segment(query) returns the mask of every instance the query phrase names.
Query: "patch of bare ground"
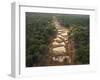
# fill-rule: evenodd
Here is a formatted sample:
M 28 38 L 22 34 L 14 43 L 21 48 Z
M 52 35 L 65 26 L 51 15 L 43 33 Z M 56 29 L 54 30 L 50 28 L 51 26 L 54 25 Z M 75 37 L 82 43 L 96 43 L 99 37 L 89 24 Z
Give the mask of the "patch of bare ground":
M 70 38 L 69 40 L 68 33 L 70 30 L 62 26 L 61 26 L 59 22 L 55 16 L 53 16 L 53 21 L 52 21 L 57 30 L 57 33 L 55 38 L 52 39 L 54 40 L 52 40 L 50 45 L 49 48 L 48 63 L 49 66 L 64 65 L 69 65 L 74 64 L 74 55 L 75 51 L 74 46 L 74 40 L 73 42 Z

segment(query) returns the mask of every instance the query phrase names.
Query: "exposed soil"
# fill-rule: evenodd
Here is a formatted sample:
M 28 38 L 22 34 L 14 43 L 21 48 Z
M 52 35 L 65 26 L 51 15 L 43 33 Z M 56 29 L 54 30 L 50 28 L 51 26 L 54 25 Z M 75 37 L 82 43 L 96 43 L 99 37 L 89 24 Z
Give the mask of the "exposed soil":
M 70 38 L 69 40 L 68 33 L 68 32 L 71 30 L 65 27 L 60 25 L 60 23 L 56 17 L 54 15 L 53 17 L 53 21 L 52 21 L 57 30 L 57 33 L 55 38 L 52 39 L 54 40 L 52 40 L 50 45 L 49 48 L 48 64 L 50 66 L 63 65 L 67 65 L 74 64 L 74 55 L 75 51 L 74 46 L 74 40 L 73 42 Z

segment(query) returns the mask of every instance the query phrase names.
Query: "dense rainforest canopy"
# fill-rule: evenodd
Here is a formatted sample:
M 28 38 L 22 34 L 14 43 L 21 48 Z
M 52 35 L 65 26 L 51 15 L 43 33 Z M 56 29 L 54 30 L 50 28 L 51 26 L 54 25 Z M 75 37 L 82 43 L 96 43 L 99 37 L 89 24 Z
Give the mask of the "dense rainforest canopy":
M 30 13 L 26 13 L 26 66 L 29 67 L 34 66 L 32 65 L 37 66 L 44 66 L 46 62 L 47 61 L 43 59 L 46 59 L 46 55 L 48 55 L 45 53 L 48 53 L 48 46 L 50 42 L 51 37 L 57 33 L 55 32 L 57 32 L 55 27 L 53 26 L 52 21 L 52 17 L 47 14 L 48 15 L 42 14 L 37 14 L 33 13 L 35 14 Z
M 70 15 L 72 14 L 68 15 L 58 16 L 59 21 L 61 24 L 62 25 L 70 29 L 69 36 L 69 38 L 73 39 L 73 40 L 75 44 L 75 64 L 89 64 L 89 15 Z
M 60 24 L 61 25 L 69 29 L 70 30 L 69 35 L 69 39 L 72 39 L 74 41 L 75 45 L 75 64 L 89 64 L 89 15 L 82 15 L 66 14 L 54 14 L 40 13 L 36 13 L 26 12 L 26 67 L 39 66 L 46 66 L 47 64 L 46 65 L 46 60 L 48 55 L 47 54 L 49 51 L 49 45 L 52 38 L 53 37 L 56 35 L 57 31 L 57 30 L 53 24 L 52 23 L 52 16 L 56 16 Z

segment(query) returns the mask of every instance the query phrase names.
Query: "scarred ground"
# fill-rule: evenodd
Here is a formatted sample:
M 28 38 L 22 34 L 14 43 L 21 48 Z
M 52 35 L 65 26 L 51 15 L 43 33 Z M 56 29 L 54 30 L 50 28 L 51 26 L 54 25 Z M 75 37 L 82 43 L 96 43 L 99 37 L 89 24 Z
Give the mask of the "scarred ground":
M 49 54 L 48 61 L 48 65 L 53 65 L 54 66 L 59 65 L 70 64 L 74 64 L 74 55 L 75 51 L 74 46 L 74 42 L 73 41 L 69 39 L 68 34 L 68 33 L 70 30 L 60 25 L 59 21 L 58 20 L 54 15 L 53 17 L 53 21 L 52 21 L 57 30 L 57 33 L 55 39 L 54 37 L 49 47 Z

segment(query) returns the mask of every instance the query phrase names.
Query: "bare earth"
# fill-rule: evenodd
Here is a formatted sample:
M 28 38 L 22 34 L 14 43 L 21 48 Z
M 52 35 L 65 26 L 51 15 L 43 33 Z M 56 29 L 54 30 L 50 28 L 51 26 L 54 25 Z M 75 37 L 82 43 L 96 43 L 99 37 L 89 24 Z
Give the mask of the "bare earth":
M 53 23 L 57 30 L 57 35 L 56 36 L 52 41 L 50 45 L 49 51 L 48 64 L 49 65 L 55 66 L 58 65 L 63 65 L 74 64 L 74 55 L 75 51 L 74 46 L 74 42 L 68 38 L 68 33 L 70 30 L 62 26 L 61 26 L 59 22 L 55 16 L 53 16 Z

